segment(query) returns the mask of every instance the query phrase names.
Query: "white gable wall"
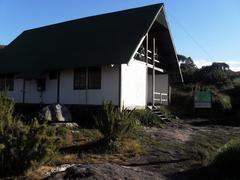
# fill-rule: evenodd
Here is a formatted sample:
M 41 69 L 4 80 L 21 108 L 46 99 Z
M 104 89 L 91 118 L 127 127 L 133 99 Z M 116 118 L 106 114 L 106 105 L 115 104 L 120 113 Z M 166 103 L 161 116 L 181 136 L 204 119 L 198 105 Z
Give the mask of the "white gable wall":
M 145 108 L 146 104 L 146 82 L 147 78 L 146 74 L 147 70 L 146 63 L 145 63 L 132 59 L 127 65 L 125 64 L 122 65 L 122 75 L 121 79 L 122 83 L 121 91 L 122 89 L 121 98 L 121 104 L 128 108 Z

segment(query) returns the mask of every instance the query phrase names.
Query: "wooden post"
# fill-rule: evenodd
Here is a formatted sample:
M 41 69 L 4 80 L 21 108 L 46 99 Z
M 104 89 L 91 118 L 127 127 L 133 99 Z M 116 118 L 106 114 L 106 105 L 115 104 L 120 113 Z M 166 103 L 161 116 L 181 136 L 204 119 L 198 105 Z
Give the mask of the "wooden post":
M 146 108 L 148 104 L 148 32 L 145 39 L 145 54 L 146 68 Z
M 155 38 L 153 38 L 153 44 L 152 55 L 153 67 L 152 74 L 153 72 L 152 77 L 152 107 L 154 107 L 155 92 Z
M 22 96 L 22 102 L 24 105 L 25 101 L 25 81 L 26 81 L 24 77 L 23 81 L 23 85 Z

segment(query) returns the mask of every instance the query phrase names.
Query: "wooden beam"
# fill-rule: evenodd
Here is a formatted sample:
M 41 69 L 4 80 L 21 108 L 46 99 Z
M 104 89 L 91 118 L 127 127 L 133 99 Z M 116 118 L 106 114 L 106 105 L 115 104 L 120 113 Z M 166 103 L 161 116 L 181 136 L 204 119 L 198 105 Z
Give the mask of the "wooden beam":
M 154 106 L 154 102 L 155 96 L 154 91 L 155 93 L 155 38 L 153 38 L 153 40 L 152 44 L 153 42 L 152 46 L 153 44 L 152 57 L 153 64 L 152 75 L 152 106 Z
M 148 33 L 146 34 L 145 43 L 145 54 L 146 68 L 146 108 L 148 104 Z
M 155 71 L 157 71 L 163 73 L 164 73 L 164 70 L 155 66 Z M 147 65 L 148 67 L 153 69 L 153 65 L 149 64 Z

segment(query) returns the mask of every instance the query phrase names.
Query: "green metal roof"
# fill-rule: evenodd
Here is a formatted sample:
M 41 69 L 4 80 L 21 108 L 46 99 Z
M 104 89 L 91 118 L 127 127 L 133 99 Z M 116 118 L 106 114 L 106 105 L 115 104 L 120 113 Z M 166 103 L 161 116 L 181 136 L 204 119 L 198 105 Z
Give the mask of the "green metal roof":
M 25 31 L 20 35 L 0 52 L 0 60 L 1 64 L 0 69 L 0 73 L 25 73 L 30 74 L 33 72 L 44 72 L 54 70 L 86 66 L 91 66 L 113 64 L 125 64 L 129 62 L 139 43 L 143 37 L 149 31 L 155 20 L 157 21 L 167 28 L 166 18 L 159 15 L 164 4 L 157 4 L 148 6 L 127 10 L 100 15 L 69 21 Z

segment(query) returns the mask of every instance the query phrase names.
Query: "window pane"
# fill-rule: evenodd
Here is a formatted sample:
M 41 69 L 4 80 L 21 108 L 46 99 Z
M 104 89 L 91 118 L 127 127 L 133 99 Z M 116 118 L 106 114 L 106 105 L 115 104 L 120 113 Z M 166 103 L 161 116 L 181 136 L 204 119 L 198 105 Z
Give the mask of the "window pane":
M 86 89 L 86 68 L 77 68 L 79 69 L 75 69 L 74 72 L 74 89 Z
M 90 67 L 88 70 L 88 88 L 91 89 L 101 89 L 101 68 L 99 67 Z

